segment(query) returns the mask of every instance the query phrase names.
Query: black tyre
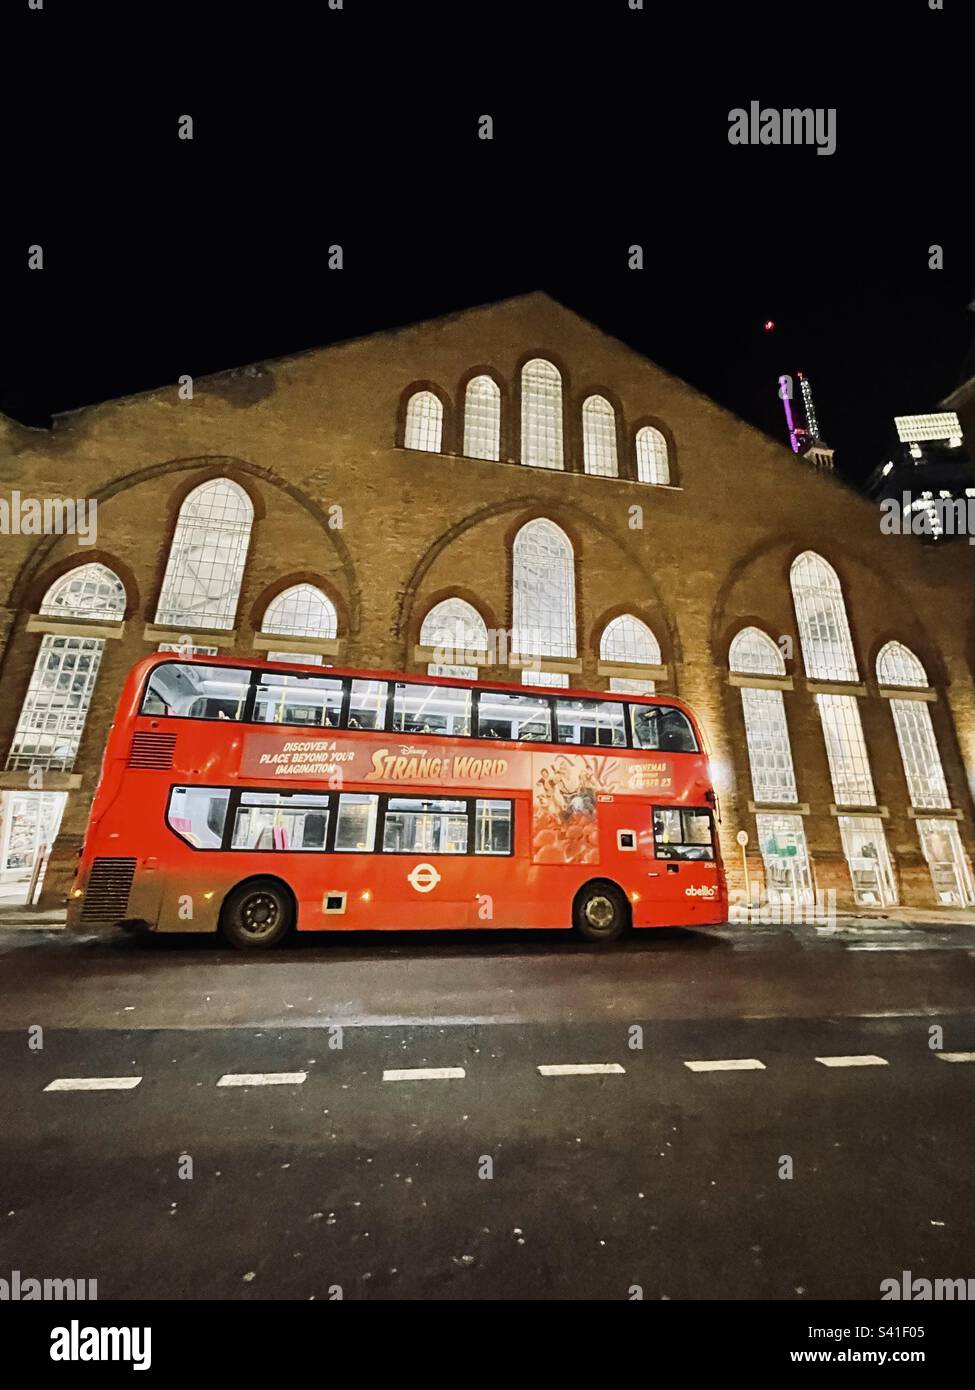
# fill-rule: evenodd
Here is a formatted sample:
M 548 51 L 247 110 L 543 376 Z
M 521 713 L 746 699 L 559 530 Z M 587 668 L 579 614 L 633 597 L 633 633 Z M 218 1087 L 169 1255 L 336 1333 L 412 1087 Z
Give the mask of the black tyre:
M 226 898 L 221 915 L 220 928 L 224 936 L 232 945 L 242 950 L 268 949 L 279 943 L 292 927 L 294 919 L 294 910 L 291 897 L 281 884 L 271 879 L 258 879 L 239 885 Z
M 587 885 L 577 896 L 573 910 L 573 922 L 576 932 L 588 940 L 598 942 L 609 942 L 619 938 L 629 922 L 629 907 L 625 897 L 617 886 L 607 881 L 596 881 Z

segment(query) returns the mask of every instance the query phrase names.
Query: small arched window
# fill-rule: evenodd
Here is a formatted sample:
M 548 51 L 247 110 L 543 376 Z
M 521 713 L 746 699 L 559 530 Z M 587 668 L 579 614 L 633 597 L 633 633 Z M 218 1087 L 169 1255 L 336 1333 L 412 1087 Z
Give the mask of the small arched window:
M 882 685 L 921 688 L 926 688 L 929 683 L 924 666 L 914 653 L 900 642 L 890 641 L 882 648 L 877 659 L 877 670 L 878 682 Z
M 657 485 L 670 485 L 670 475 L 667 442 L 660 430 L 652 426 L 644 426 L 636 433 L 636 449 L 637 477 L 640 482 Z
M 307 583 L 301 583 L 284 590 L 267 607 L 262 625 L 263 633 L 307 639 L 333 640 L 337 635 L 337 614 L 334 604 L 320 589 Z
M 603 631 L 600 642 L 600 658 L 605 661 L 624 662 L 631 665 L 659 666 L 662 660 L 659 643 L 651 629 L 634 615 L 626 614 L 613 618 Z M 651 694 L 655 692 L 655 681 L 648 678 L 620 677 L 610 677 L 609 688 L 612 693 Z
M 782 651 L 769 636 L 752 625 L 741 630 L 732 641 L 729 652 L 729 669 L 733 672 L 779 677 L 787 675 Z
M 230 479 L 219 478 L 202 484 L 187 495 L 180 509 L 161 590 L 155 621 L 163 625 L 223 629 L 233 628 L 253 520 L 253 507 L 246 491 Z
M 479 375 L 470 380 L 465 391 L 464 414 L 464 454 L 468 457 L 497 461 L 500 457 L 500 419 L 501 397 L 497 383 L 489 375 Z
M 424 618 L 420 632 L 420 646 L 437 649 L 440 660 L 428 664 L 427 674 L 477 680 L 478 667 L 464 662 L 473 654 L 486 651 L 488 644 L 488 630 L 483 618 L 471 604 L 457 597 L 450 597 L 435 605 Z
M 617 477 L 619 472 L 616 433 L 616 419 L 612 404 L 601 395 L 592 395 L 585 400 L 582 409 L 584 464 L 586 473 L 600 476 Z
M 524 655 L 574 657 L 576 653 L 575 577 L 573 547 L 565 531 L 545 517 L 524 524 L 515 538 L 513 549 L 513 651 Z
M 562 405 L 562 383 L 560 374 L 553 364 L 543 359 L 533 359 L 523 366 L 521 377 L 521 462 L 528 466 L 560 469 L 564 468 Z
M 443 405 L 439 398 L 431 391 L 425 390 L 414 393 L 410 398 L 407 405 L 404 439 L 404 448 L 439 453 L 442 447 L 443 417 Z

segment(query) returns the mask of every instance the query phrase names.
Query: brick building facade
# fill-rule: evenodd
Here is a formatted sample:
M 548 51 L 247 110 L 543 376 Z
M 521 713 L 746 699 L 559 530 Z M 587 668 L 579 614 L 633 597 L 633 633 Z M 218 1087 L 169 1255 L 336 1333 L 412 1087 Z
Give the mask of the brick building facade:
M 481 678 L 515 680 L 530 657 L 546 679 L 597 690 L 636 680 L 685 698 L 697 711 L 710 745 L 722 814 L 721 839 L 733 886 L 741 880 L 737 831 L 748 831 L 750 873 L 784 895 L 835 888 L 839 903 L 926 905 L 970 901 L 975 744 L 971 546 L 940 549 L 881 534 L 875 506 L 541 293 L 196 381 L 190 400 L 175 385 L 60 416 L 48 432 L 0 419 L 1 496 L 97 499 L 97 539 L 17 533 L 12 517 L 1 548 L 0 708 L 3 877 L 16 886 L 58 813 L 61 817 L 41 901 L 64 901 L 123 673 L 162 642 L 184 639 L 242 657 L 281 649 L 352 667 L 419 670 L 435 658 L 429 616 L 439 603 L 458 598 L 486 629 L 515 634 L 478 663 Z M 66 577 L 80 565 L 104 566 L 73 587 Z M 290 601 L 302 595 L 283 624 L 268 620 Z M 170 557 L 181 513 L 181 559 Z

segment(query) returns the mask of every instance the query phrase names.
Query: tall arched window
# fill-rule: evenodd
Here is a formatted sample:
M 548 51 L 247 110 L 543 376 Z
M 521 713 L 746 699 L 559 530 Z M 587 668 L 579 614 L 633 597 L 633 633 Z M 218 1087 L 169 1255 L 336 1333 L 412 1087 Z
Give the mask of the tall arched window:
M 553 364 L 543 359 L 533 359 L 523 366 L 521 377 L 521 462 L 529 466 L 559 469 L 564 468 L 563 445 L 562 394 L 561 376 Z
M 754 798 L 756 802 L 797 803 L 798 797 L 782 689 L 742 685 L 741 694 Z M 740 674 L 785 677 L 785 666 L 780 650 L 770 637 L 752 626 L 739 632 L 731 644 L 729 655 L 730 671 Z
M 638 480 L 647 484 L 668 485 L 670 481 L 670 474 L 666 439 L 661 431 L 651 426 L 643 426 L 636 434 L 636 455 Z
M 624 662 L 630 665 L 660 666 L 662 660 L 659 643 L 651 629 L 634 615 L 624 614 L 613 619 L 604 629 L 600 642 L 600 658 L 604 661 Z M 609 691 L 619 693 L 652 694 L 655 689 L 655 680 L 627 677 L 610 677 Z
M 950 809 L 950 797 L 928 703 L 918 698 L 898 698 L 892 696 L 889 701 L 912 807 L 916 809 Z M 970 866 L 962 845 L 956 820 L 945 817 L 917 817 L 916 824 L 938 900 L 947 905 L 965 906 L 975 901 L 975 887 Z M 901 643 L 892 641 L 884 646 L 877 657 L 877 676 L 881 686 L 920 690 L 929 686 L 925 668 L 916 655 Z
M 463 664 L 463 658 L 472 653 L 486 651 L 488 644 L 487 627 L 482 617 L 471 604 L 457 597 L 451 597 L 438 603 L 427 613 L 420 630 L 420 646 L 438 649 L 444 661 L 428 663 L 427 674 L 475 680 L 478 676 L 478 666 Z
M 491 460 L 498 460 L 500 456 L 500 424 L 501 394 L 497 384 L 489 375 L 481 375 L 471 379 L 466 387 L 464 407 L 464 453 L 467 457 Z
M 786 677 L 784 660 L 778 645 L 757 627 L 745 627 L 734 637 L 729 650 L 729 668 L 739 679 L 754 802 L 769 804 L 797 804 L 798 796 L 783 691 L 758 684 L 762 679 Z M 812 900 L 813 884 L 803 819 L 799 814 L 756 812 L 756 832 L 765 870 L 767 893 L 771 901 L 806 902 Z M 755 685 L 746 684 L 749 675 L 757 680 Z
M 229 629 L 233 628 L 253 520 L 253 506 L 244 489 L 230 479 L 220 478 L 202 484 L 188 494 L 180 509 L 154 621 L 169 626 Z
M 813 680 L 858 681 L 858 672 L 841 585 L 834 569 L 818 554 L 808 551 L 797 557 L 792 566 L 790 577 L 806 675 Z
M 615 413 L 610 402 L 600 395 L 592 395 L 585 400 L 582 409 L 584 464 L 586 473 L 595 475 L 613 477 L 618 477 L 618 462 Z
M 44 634 L 7 759 L 7 770 L 29 769 L 70 772 L 78 752 L 103 651 L 105 639 L 95 636 Z M 82 622 L 117 621 L 123 618 L 126 604 L 125 589 L 117 575 L 102 564 L 88 563 L 66 573 L 49 588 L 39 609 L 40 616 L 70 617 Z
M 431 391 L 426 390 L 413 393 L 407 404 L 404 439 L 404 448 L 440 453 L 442 445 L 443 415 L 443 405 L 439 398 Z
M 576 630 L 574 552 L 568 537 L 556 524 L 544 517 L 524 524 L 515 538 L 513 549 L 513 649 L 518 654 L 557 657 L 574 657 L 576 653 Z

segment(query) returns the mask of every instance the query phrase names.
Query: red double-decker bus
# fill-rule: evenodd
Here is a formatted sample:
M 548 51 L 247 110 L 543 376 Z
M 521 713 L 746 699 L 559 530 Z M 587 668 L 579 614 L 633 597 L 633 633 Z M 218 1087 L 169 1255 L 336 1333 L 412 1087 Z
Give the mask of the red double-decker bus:
M 716 803 L 699 731 L 690 709 L 674 699 L 477 682 L 428 676 L 157 654 L 138 663 L 127 677 L 111 729 L 69 906 L 72 925 L 117 924 L 163 932 L 222 932 L 235 946 L 266 949 L 295 929 L 568 928 L 596 942 L 614 939 L 626 928 L 719 923 L 727 918 L 727 896 L 715 825 Z

